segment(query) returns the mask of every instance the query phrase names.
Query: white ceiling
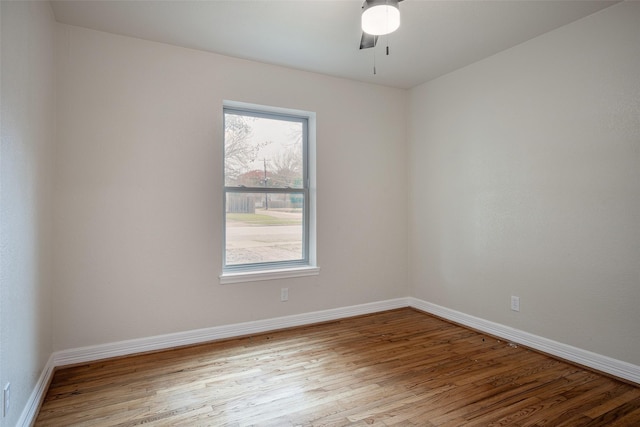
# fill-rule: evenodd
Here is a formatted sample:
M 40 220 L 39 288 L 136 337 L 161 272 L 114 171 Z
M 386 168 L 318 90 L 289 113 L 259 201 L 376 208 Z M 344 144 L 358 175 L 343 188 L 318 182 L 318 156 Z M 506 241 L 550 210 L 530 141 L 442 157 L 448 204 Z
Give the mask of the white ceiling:
M 389 37 L 390 56 L 384 56 L 385 36 L 379 40 L 376 52 L 377 75 L 373 74 L 373 49 L 359 51 L 361 0 L 298 0 L 132 1 L 71 1 L 53 0 L 52 7 L 58 22 L 119 34 L 304 70 L 400 88 L 410 88 L 486 57 L 615 4 L 616 1 L 553 0 L 539 1 L 514 0 L 506 1 L 445 1 L 405 0 L 400 5 L 402 23 L 400 29 Z

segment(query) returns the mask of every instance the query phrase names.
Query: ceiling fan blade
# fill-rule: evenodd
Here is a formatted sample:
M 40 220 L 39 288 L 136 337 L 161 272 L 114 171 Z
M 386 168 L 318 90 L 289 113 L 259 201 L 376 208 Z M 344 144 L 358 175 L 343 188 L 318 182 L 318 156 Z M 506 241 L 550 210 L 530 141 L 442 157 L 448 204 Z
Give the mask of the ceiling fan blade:
M 364 32 L 362 32 L 361 40 L 360 45 L 360 49 L 364 49 L 368 48 L 375 47 L 375 46 L 377 42 L 378 36 L 371 35 Z

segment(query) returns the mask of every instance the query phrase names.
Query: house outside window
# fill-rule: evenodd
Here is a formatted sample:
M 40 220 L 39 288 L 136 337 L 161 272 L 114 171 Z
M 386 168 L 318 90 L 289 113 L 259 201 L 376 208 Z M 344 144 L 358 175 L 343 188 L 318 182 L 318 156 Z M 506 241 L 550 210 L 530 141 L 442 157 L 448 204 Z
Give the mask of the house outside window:
M 224 241 L 222 282 L 256 280 L 269 277 L 260 274 L 286 271 L 295 276 L 299 275 L 318 274 L 315 265 L 315 242 L 312 215 L 313 202 L 311 192 L 310 157 L 310 121 L 315 118 L 309 113 L 267 107 L 249 106 L 234 103 L 223 107 L 224 121 Z

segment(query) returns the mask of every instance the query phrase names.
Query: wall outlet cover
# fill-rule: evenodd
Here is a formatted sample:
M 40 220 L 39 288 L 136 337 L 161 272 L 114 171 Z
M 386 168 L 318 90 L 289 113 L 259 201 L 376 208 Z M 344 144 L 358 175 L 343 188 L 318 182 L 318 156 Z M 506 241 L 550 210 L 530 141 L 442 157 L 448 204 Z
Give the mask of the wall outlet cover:
M 519 297 L 515 296 L 511 296 L 511 310 L 519 312 L 520 310 L 520 304 Z

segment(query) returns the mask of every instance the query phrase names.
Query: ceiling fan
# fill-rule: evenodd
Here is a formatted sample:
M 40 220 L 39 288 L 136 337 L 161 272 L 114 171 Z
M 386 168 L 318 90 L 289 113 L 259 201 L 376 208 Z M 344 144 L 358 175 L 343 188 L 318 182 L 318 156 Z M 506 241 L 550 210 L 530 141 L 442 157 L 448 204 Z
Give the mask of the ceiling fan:
M 391 33 L 399 27 L 400 23 L 400 15 L 398 3 L 404 0 L 365 0 L 362 6 L 362 19 L 361 17 L 362 34 L 360 44 L 360 49 L 365 49 L 375 47 L 379 36 Z

